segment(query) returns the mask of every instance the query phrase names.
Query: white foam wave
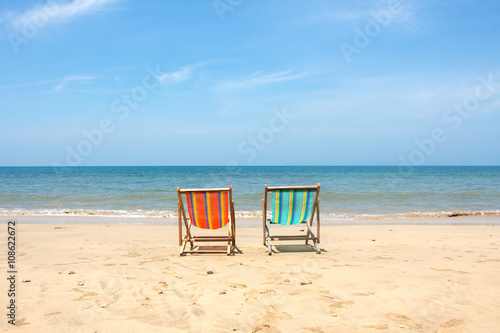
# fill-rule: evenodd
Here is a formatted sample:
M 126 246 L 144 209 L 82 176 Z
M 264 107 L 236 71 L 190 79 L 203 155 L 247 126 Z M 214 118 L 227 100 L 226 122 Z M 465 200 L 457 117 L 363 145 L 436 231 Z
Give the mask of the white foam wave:
M 177 211 L 167 210 L 97 210 L 75 209 L 33 209 L 33 210 L 18 208 L 12 209 L 0 208 L 0 215 L 7 216 L 7 215 L 22 216 L 88 216 L 111 217 L 155 218 L 178 218 Z M 321 220 L 345 221 L 373 219 L 382 220 L 414 218 L 436 218 L 466 216 L 495 215 L 500 215 L 500 210 L 493 210 L 489 211 L 450 211 L 432 212 L 432 211 L 403 213 L 387 214 L 373 214 L 321 213 Z M 255 218 L 262 218 L 262 211 L 236 211 L 234 216 L 238 219 Z

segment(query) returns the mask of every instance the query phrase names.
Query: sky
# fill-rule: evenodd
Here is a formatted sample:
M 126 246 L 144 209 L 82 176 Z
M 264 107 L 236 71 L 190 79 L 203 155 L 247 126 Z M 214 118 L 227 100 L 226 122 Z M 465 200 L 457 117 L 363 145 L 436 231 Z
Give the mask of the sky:
M 500 3 L 496 1 L 453 0 L 449 1 L 421 0 L 417 1 L 247 0 L 142 1 L 124 0 L 19 0 L 0 2 L 0 166 L 241 165 L 500 165 Z

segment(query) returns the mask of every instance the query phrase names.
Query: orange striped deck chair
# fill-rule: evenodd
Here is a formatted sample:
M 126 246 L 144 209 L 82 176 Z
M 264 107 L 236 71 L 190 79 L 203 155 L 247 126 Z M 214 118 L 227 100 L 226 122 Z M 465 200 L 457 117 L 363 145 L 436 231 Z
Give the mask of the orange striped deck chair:
M 320 222 L 319 201 L 320 183 L 315 186 L 291 186 L 269 187 L 265 185 L 264 199 L 262 200 L 263 222 L 263 244 L 268 247 L 268 254 L 272 256 L 272 241 L 280 241 L 303 240 L 307 246 L 309 241 L 312 241 L 316 253 L 322 253 L 319 247 L 320 239 Z M 304 233 L 292 235 L 273 235 L 271 225 L 280 225 L 284 226 L 299 225 L 303 223 L 307 228 Z M 271 192 L 271 218 L 267 219 L 268 201 L 268 193 Z M 312 229 L 314 219 L 316 217 L 316 235 Z
M 222 253 L 231 254 L 235 245 L 235 226 L 234 203 L 232 200 L 232 185 L 227 188 L 201 189 L 183 189 L 177 188 L 178 198 L 178 210 L 179 244 L 182 248 L 180 254 L 182 256 L 188 253 Z M 201 242 L 227 242 L 227 246 L 202 246 L 197 244 Z M 218 229 L 224 228 L 228 224 L 228 235 L 213 235 L 212 231 Z M 204 235 L 194 236 L 192 226 L 199 229 L 203 229 Z M 189 242 L 190 248 L 186 249 Z M 184 207 L 184 199 L 186 203 Z

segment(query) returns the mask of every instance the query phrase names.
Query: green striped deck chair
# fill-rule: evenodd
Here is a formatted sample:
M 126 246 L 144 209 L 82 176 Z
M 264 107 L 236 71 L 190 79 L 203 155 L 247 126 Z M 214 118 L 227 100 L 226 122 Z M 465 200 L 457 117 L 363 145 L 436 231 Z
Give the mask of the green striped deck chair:
M 319 247 L 320 237 L 320 224 L 319 199 L 320 183 L 315 186 L 291 186 L 271 187 L 265 186 L 264 198 L 262 201 L 263 209 L 263 244 L 268 247 L 268 253 L 272 256 L 272 241 L 304 240 L 306 245 L 311 240 L 314 248 L 318 254 L 321 252 Z M 303 224 L 306 226 L 305 234 L 291 235 L 273 235 L 271 225 L 281 225 L 286 226 Z M 271 207 L 271 217 L 267 219 L 268 209 L 268 193 L 271 192 L 269 203 Z M 312 231 L 313 222 L 315 218 L 317 222 L 316 227 L 316 233 Z
M 232 186 L 228 188 L 200 189 L 183 189 L 177 188 L 178 200 L 179 246 L 182 246 L 180 254 L 184 255 L 188 253 L 225 253 L 230 256 L 235 245 L 235 224 L 234 203 L 232 200 Z M 227 247 L 215 246 L 200 246 L 196 244 L 200 242 L 227 242 Z M 220 229 L 228 226 L 228 232 L 227 236 L 208 234 L 212 230 Z M 204 235 L 194 236 L 192 226 L 201 229 L 206 229 Z M 188 243 L 191 245 L 189 250 L 186 248 Z M 184 205 L 185 198 L 186 208 Z

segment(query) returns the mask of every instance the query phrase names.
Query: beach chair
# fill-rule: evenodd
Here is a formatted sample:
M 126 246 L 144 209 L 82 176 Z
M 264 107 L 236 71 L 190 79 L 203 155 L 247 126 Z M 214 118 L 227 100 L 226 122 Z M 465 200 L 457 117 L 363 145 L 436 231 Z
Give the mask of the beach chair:
M 319 200 L 320 183 L 315 186 L 291 186 L 271 187 L 265 186 L 264 200 L 262 200 L 263 222 L 263 244 L 268 247 L 268 254 L 272 255 L 271 241 L 279 241 L 304 240 L 306 245 L 311 241 L 317 254 L 322 253 L 319 247 L 320 239 L 320 223 Z M 276 235 L 272 234 L 271 226 L 279 224 L 285 226 L 302 224 L 300 223 L 304 223 L 306 227 L 305 234 L 287 235 Z M 271 192 L 272 197 L 271 202 L 271 210 L 272 214 L 270 219 L 267 218 L 268 200 L 268 192 Z M 312 229 L 314 218 L 317 222 L 315 234 Z
M 232 200 L 232 186 L 228 188 L 200 189 L 183 189 L 177 188 L 178 198 L 178 210 L 179 246 L 182 246 L 180 254 L 182 256 L 188 253 L 225 253 L 230 256 L 235 245 L 235 226 L 234 203 Z M 224 227 L 228 225 L 228 235 L 206 235 L 208 231 L 204 231 L 205 235 L 197 236 L 193 235 L 194 228 L 216 230 Z M 202 246 L 197 243 L 202 242 L 223 242 L 227 243 L 227 247 L 215 246 Z M 186 210 L 183 201 L 183 196 L 186 201 Z M 191 249 L 186 249 L 189 242 Z M 186 213 L 187 208 L 188 216 Z

